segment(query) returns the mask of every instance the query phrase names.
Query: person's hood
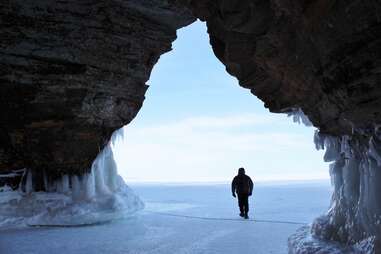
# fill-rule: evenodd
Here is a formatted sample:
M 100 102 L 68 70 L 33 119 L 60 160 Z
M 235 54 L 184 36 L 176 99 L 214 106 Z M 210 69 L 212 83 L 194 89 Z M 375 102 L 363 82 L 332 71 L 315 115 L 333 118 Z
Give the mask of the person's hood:
M 245 175 L 245 173 L 244 169 L 239 169 L 238 171 L 238 175 L 241 176 Z

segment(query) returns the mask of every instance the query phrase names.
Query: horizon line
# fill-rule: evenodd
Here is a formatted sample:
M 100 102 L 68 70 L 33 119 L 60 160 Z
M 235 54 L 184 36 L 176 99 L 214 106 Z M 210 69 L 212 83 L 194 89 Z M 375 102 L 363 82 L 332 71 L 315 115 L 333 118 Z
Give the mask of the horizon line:
M 205 180 L 189 181 L 171 180 L 167 181 L 159 180 L 138 180 L 128 179 L 130 180 L 124 181 L 128 184 L 161 184 L 172 185 L 170 184 L 177 185 L 182 184 L 191 185 L 189 184 L 196 185 L 205 185 L 216 184 L 214 185 L 223 184 L 230 184 L 232 180 Z M 330 178 L 308 178 L 304 179 L 264 179 L 254 180 L 254 182 L 259 183 L 294 183 L 315 182 L 328 181 L 330 184 Z

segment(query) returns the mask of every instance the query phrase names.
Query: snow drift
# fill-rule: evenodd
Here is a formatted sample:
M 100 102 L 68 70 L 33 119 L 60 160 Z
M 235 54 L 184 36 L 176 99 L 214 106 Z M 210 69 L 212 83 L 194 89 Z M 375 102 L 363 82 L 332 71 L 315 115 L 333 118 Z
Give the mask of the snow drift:
M 110 141 L 99 154 L 93 163 L 90 172 L 81 176 L 75 175 L 65 175 L 53 181 L 49 181 L 45 173 L 44 176 L 44 186 L 45 192 L 36 192 L 34 189 L 33 180 L 31 171 L 25 170 L 23 178 L 24 185 L 19 187 L 17 191 L 4 187 L 0 192 L 0 226 L 47 225 L 63 226 L 84 225 L 100 223 L 129 215 L 144 207 L 142 202 L 125 183 L 121 177 L 117 174 L 117 168 L 113 154 L 113 148 L 116 140 L 122 135 L 123 130 L 121 129 L 114 133 Z

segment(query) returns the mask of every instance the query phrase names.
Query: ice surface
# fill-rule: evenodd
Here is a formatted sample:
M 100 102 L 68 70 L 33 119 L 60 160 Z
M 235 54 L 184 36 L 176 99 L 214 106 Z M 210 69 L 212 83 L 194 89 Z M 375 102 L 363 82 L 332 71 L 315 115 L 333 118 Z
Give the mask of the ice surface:
M 245 253 L 266 254 L 287 254 L 287 237 L 295 231 L 300 225 L 246 221 L 238 216 L 237 200 L 231 196 L 230 185 L 214 185 L 183 186 L 137 185 L 131 186 L 142 199 L 146 205 L 145 209 L 131 217 L 105 224 L 88 227 L 70 228 L 38 228 L 0 229 L 0 254 L 20 254 L 28 253 L 49 254 L 53 253 L 78 254 L 88 253 L 95 254 L 110 253 L 115 254 L 223 254 Z M 290 220 L 302 222 L 308 222 L 327 209 L 331 189 L 328 181 L 323 183 L 292 184 L 284 185 L 255 183 L 254 194 L 250 199 L 250 219 L 277 220 Z M 221 220 L 205 220 L 190 218 L 167 216 L 162 212 L 179 215 L 234 219 L 233 221 Z
M 102 150 L 93 163 L 90 173 L 81 176 L 73 175 L 71 176 L 65 175 L 53 182 L 49 182 L 46 176 L 44 179 L 44 186 L 47 192 L 35 192 L 33 188 L 32 175 L 31 171 L 26 171 L 25 175 L 26 179 L 24 190 L 13 191 L 10 189 L 3 189 L 0 193 L 0 226 L 47 225 L 80 225 L 98 223 L 118 218 L 129 215 L 143 208 L 143 204 L 117 173 L 117 168 L 114 160 L 112 151 L 115 141 L 123 131 L 121 130 L 114 133 L 108 145 Z

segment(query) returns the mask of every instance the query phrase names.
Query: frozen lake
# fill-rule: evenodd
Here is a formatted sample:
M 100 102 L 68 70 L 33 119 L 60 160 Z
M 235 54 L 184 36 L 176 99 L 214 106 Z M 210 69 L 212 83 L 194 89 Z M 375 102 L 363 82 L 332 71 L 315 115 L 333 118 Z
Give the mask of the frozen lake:
M 33 228 L 0 230 L 0 254 L 19 254 L 36 253 L 40 254 L 63 253 L 67 254 L 84 253 L 162 254 L 201 253 L 257 253 L 287 253 L 287 237 L 302 225 L 281 222 L 288 222 L 309 223 L 317 216 L 327 211 L 331 193 L 331 189 L 328 180 L 324 182 L 290 183 L 255 183 L 253 195 L 250 199 L 250 220 L 243 220 L 238 215 L 238 207 L 235 199 L 231 196 L 230 186 L 225 184 L 211 185 L 130 185 L 146 204 L 145 209 L 131 217 L 96 226 L 65 228 Z

